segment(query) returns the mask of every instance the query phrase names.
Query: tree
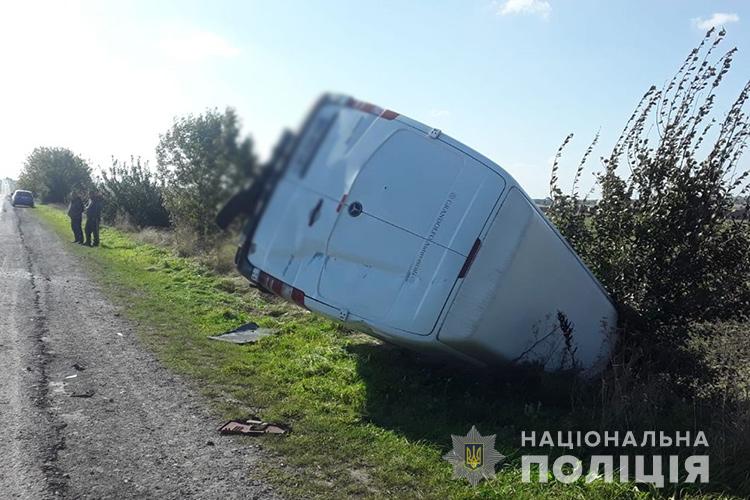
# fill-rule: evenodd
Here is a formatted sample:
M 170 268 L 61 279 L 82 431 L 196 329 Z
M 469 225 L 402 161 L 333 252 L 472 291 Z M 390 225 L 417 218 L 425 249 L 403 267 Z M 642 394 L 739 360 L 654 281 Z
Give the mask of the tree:
M 637 310 L 653 324 L 674 324 L 684 320 L 705 321 L 750 317 L 750 235 L 747 214 L 740 221 L 731 217 L 737 199 L 748 200 L 750 171 L 739 163 L 750 135 L 750 120 L 744 106 L 750 97 L 750 81 L 744 86 L 725 114 L 717 116 L 714 110 L 718 89 L 731 66 L 736 48 L 716 57 L 713 53 L 723 40 L 725 32 L 711 29 L 699 46 L 691 52 L 672 80 L 662 90 L 652 86 L 642 98 L 609 156 L 602 159 L 603 169 L 597 176 L 602 198 L 591 215 L 581 214 L 583 204 L 575 189 L 591 149 L 586 152 L 576 174 L 571 194 L 563 194 L 557 179 L 558 152 L 552 171 L 550 217 L 602 282 L 620 302 Z
M 86 189 L 92 185 L 91 170 L 86 161 L 66 148 L 54 148 L 40 147 L 34 149 L 25 162 L 17 184 L 19 188 L 33 191 L 46 203 L 64 203 L 72 189 L 77 188 Z
M 201 241 L 208 241 L 217 231 L 214 220 L 218 208 L 243 186 L 251 176 L 256 166 L 250 138 L 240 138 L 240 123 L 234 110 L 228 107 L 223 114 L 214 109 L 199 115 L 189 115 L 175 119 L 171 128 L 161 136 L 156 150 L 158 171 L 164 183 L 165 203 L 175 225 L 193 229 Z
M 151 226 L 160 227 L 169 226 L 170 222 L 169 214 L 165 207 L 162 188 L 146 164 L 142 163 L 140 158 L 131 158 L 130 163 L 122 162 L 113 158 L 109 170 L 102 172 L 101 188 L 107 197 L 106 212 L 110 219 L 119 214 L 126 216 L 129 222 L 139 227 Z

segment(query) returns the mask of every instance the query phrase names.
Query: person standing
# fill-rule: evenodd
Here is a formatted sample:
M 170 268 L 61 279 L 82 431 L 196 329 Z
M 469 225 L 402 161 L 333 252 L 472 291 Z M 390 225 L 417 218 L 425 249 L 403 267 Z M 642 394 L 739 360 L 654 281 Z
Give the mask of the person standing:
M 73 191 L 70 196 L 70 201 L 67 213 L 71 222 L 71 228 L 74 235 L 74 243 L 83 244 L 84 240 L 82 228 L 82 216 L 84 209 L 83 202 L 80 195 L 77 191 Z
M 85 240 L 84 245 L 89 246 L 99 246 L 99 237 L 100 221 L 103 202 L 101 196 L 94 190 L 89 191 L 89 200 L 86 205 L 85 210 L 86 215 L 85 234 Z

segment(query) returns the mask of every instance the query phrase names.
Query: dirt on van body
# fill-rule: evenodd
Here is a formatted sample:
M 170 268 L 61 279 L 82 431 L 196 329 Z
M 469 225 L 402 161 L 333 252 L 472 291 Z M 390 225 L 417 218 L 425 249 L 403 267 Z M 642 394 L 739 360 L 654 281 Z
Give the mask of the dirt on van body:
M 77 260 L 66 250 L 67 244 L 38 222 L 31 208 L 14 208 L 3 198 L 0 214 L 0 421 L 0 491 L 3 498 L 262 498 L 276 496 L 254 472 L 261 456 L 258 448 L 248 444 L 245 437 L 220 437 L 216 431 L 222 421 L 207 409 L 203 399 L 181 379 L 167 371 L 138 341 L 131 326 L 95 286 Z

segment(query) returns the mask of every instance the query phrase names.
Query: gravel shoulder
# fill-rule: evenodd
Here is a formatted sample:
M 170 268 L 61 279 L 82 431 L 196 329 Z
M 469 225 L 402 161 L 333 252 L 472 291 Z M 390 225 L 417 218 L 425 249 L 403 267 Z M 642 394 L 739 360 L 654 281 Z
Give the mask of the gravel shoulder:
M 13 208 L 3 199 L 0 215 L 0 277 L 3 289 L 0 298 L 0 362 L 4 369 L 0 384 L 0 419 L 5 427 L 0 440 L 0 491 L 11 498 L 264 498 L 276 496 L 255 472 L 260 459 L 260 450 L 241 438 L 217 436 L 216 428 L 222 423 L 207 407 L 207 403 L 183 381 L 168 371 L 138 342 L 133 329 L 93 283 L 76 258 L 66 251 L 66 244 L 34 218 L 32 209 Z

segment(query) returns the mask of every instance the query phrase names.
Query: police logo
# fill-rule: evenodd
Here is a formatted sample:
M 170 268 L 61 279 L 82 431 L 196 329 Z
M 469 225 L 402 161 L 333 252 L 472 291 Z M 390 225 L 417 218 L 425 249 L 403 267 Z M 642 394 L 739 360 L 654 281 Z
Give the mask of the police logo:
M 483 479 L 489 479 L 495 477 L 495 465 L 506 457 L 494 450 L 496 435 L 481 436 L 474 425 L 466 436 L 460 436 L 452 435 L 453 450 L 442 457 L 453 465 L 453 479 L 466 478 L 474 487 Z
M 470 469 L 475 470 L 483 465 L 483 444 L 477 443 L 464 444 L 465 454 L 465 458 L 464 465 Z

